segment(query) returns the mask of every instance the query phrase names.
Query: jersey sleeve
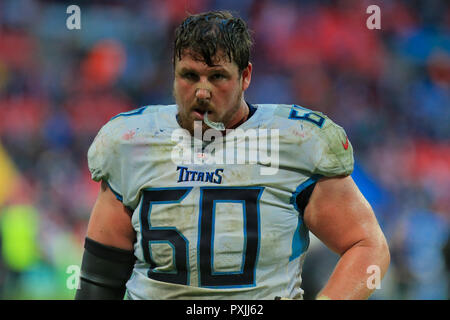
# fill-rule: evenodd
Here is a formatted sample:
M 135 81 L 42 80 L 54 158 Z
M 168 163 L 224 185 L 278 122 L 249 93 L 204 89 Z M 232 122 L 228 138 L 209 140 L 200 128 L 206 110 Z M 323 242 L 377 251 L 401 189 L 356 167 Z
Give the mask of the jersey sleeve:
M 353 172 L 354 164 L 353 148 L 344 129 L 328 118 L 327 119 L 323 127 L 319 129 L 318 135 L 321 141 L 320 145 L 322 149 L 319 156 L 314 170 L 314 174 L 318 174 L 329 177 L 343 175 L 349 175 Z
M 280 128 L 280 162 L 282 166 L 303 172 L 307 176 L 315 175 L 329 177 L 350 175 L 353 171 L 354 164 L 353 149 L 351 144 L 344 129 L 333 121 L 323 113 L 315 111 L 296 105 L 278 105 L 274 112 L 276 117 L 274 117 L 274 126 Z
M 105 180 L 120 201 L 121 199 L 121 195 L 123 194 L 121 186 L 121 169 L 120 162 L 121 162 L 119 149 L 121 145 L 115 141 L 116 139 L 114 133 L 114 125 L 110 122 L 101 128 L 90 147 L 87 154 L 88 162 L 88 166 L 91 174 L 91 178 L 95 181 Z

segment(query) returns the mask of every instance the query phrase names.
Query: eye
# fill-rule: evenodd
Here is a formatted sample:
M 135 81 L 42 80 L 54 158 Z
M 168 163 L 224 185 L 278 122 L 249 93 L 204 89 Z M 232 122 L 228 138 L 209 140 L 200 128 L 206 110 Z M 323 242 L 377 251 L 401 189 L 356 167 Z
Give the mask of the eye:
M 198 79 L 198 78 L 197 74 L 196 74 L 192 72 L 185 72 L 187 73 L 182 73 L 182 75 L 181 76 L 186 79 L 194 81 Z
M 225 78 L 226 77 L 222 74 L 220 73 L 216 73 L 212 75 L 211 78 L 213 80 L 220 80 Z

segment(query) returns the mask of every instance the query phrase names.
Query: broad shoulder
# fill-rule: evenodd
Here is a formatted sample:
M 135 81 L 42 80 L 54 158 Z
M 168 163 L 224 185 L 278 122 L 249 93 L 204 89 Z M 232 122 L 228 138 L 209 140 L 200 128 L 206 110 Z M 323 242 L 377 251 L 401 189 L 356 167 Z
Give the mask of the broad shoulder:
M 161 126 L 163 122 L 162 120 L 166 119 L 175 118 L 177 108 L 176 105 L 147 105 L 125 112 L 120 113 L 112 117 L 107 123 L 102 126 L 97 135 L 96 139 L 102 138 L 112 140 L 122 139 L 124 135 L 132 135 L 138 132 L 150 132 L 155 130 Z
M 353 149 L 345 130 L 327 116 L 321 112 L 313 110 L 294 104 L 262 104 L 256 106 L 261 108 L 258 127 L 265 127 L 279 130 L 280 144 L 286 150 L 300 161 L 303 159 L 308 163 L 312 172 L 326 176 L 347 175 L 352 173 L 354 161 L 353 156 Z

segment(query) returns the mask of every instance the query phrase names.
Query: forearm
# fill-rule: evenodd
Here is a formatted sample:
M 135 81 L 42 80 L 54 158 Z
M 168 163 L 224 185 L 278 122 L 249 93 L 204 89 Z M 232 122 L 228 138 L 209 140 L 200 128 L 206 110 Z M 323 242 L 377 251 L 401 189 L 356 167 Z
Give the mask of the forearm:
M 379 268 L 380 272 L 380 282 L 386 272 L 390 261 L 389 252 L 386 243 L 366 245 L 362 242 L 355 245 L 345 252 L 340 258 L 333 272 L 328 281 L 317 297 L 319 299 L 336 299 L 340 300 L 361 299 L 368 299 L 375 289 L 368 285 L 368 279 L 374 274 L 367 271 L 369 266 L 375 266 Z

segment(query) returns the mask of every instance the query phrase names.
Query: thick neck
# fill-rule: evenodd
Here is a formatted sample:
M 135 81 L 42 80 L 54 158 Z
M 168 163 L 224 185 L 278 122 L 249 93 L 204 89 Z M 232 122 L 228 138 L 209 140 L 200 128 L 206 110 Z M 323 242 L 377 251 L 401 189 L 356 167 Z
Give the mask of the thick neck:
M 250 112 L 249 106 L 247 104 L 243 98 L 240 107 L 233 118 L 233 119 L 227 127 L 227 129 L 233 129 L 239 126 L 247 120 Z

